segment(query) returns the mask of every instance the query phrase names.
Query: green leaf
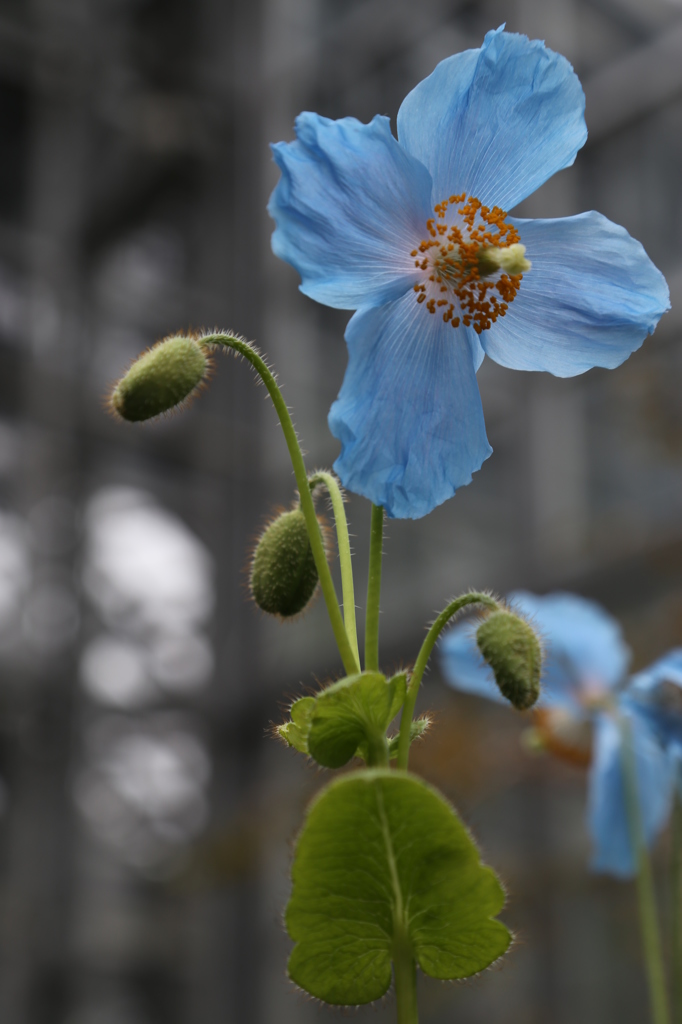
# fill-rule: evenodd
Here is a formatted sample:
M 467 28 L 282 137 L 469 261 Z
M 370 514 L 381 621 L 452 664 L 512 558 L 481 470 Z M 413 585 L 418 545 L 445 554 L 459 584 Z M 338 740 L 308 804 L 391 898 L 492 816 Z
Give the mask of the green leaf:
M 431 726 L 431 718 L 426 715 L 414 720 L 410 723 L 410 745 L 417 739 L 421 738 Z M 394 736 L 390 737 L 388 743 L 389 759 L 393 760 L 397 758 L 399 745 L 399 733 Z
M 387 727 L 400 709 L 404 700 L 407 682 L 405 673 L 401 673 L 388 680 L 380 672 L 365 672 L 342 679 L 326 688 L 314 697 L 303 698 L 292 705 L 290 722 L 278 727 L 279 734 L 291 745 L 300 751 L 309 754 L 321 765 L 331 768 L 341 767 L 357 754 L 371 764 L 388 762 L 386 734 Z
M 304 754 L 308 754 L 308 736 L 312 714 L 315 708 L 315 697 L 303 697 L 294 702 L 290 709 L 290 721 L 277 727 L 276 731 L 288 744 Z
M 424 973 L 440 979 L 462 979 L 483 970 L 506 951 L 512 938 L 504 925 L 493 919 L 504 905 L 504 892 L 494 872 L 480 863 L 478 850 L 456 813 L 440 794 L 415 776 L 386 769 L 366 769 L 335 780 L 313 801 L 297 843 L 292 873 L 293 889 L 286 913 L 286 926 L 295 945 L 288 964 L 290 979 L 312 995 L 332 1004 L 355 1005 L 379 999 L 390 987 L 393 949 L 408 946 Z

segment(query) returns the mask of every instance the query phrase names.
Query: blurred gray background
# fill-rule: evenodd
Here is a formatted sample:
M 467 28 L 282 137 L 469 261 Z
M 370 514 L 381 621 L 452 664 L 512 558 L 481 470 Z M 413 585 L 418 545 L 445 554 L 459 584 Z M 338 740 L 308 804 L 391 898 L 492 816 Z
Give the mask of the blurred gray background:
M 222 357 L 209 391 L 185 414 L 142 429 L 118 425 L 105 413 L 102 395 L 135 354 L 170 330 L 217 325 L 256 339 L 274 363 L 313 467 L 331 464 L 338 450 L 325 418 L 345 371 L 344 314 L 315 305 L 298 292 L 296 272 L 271 256 L 265 203 L 277 178 L 267 142 L 292 138 L 293 118 L 304 108 L 332 117 L 395 114 L 404 95 L 443 58 L 473 45 L 498 24 L 542 39 L 571 59 L 586 88 L 589 138 L 574 167 L 558 175 L 518 209 L 525 215 L 560 216 L 595 208 L 628 227 L 670 279 L 673 303 L 682 292 L 682 5 L 663 0 L 0 0 L 0 1018 L 4 1024 L 320 1024 L 340 1016 L 296 992 L 284 976 L 289 943 L 282 926 L 291 844 L 307 801 L 326 778 L 267 735 L 290 697 L 340 671 L 322 604 L 287 627 L 265 620 L 247 600 L 244 569 L 250 544 L 271 508 L 291 501 L 294 483 L 275 415 L 244 364 Z M 424 520 L 388 524 L 383 588 L 382 659 L 387 669 L 414 659 L 426 623 L 451 595 L 467 587 L 571 589 L 600 600 L 623 621 L 637 667 L 682 640 L 682 315 L 674 309 L 640 351 L 615 372 L 597 370 L 569 381 L 505 370 L 486 360 L 479 374 L 492 454 L 470 486 Z M 522 750 L 524 719 L 447 691 L 434 664 L 422 696 L 439 714 L 413 764 L 453 798 L 509 890 L 505 920 L 517 931 L 517 944 L 504 963 L 465 985 L 420 981 L 423 1024 L 630 1024 L 648 1019 L 632 886 L 588 875 L 582 773 Z M 369 505 L 352 496 L 348 508 L 358 557 L 358 603 L 363 603 Z M 360 1022 L 394 1020 L 392 997 L 354 1015 Z M 665 839 L 658 860 L 662 904 L 666 904 Z

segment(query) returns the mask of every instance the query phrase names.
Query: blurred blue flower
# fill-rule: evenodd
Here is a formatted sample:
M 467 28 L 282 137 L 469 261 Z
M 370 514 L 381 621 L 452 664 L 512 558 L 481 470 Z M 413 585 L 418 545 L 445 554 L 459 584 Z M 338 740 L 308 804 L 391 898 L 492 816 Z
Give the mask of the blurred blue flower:
M 564 219 L 522 220 L 505 214 L 559 170 L 572 164 L 587 135 L 582 87 L 569 62 L 537 41 L 499 29 L 488 33 L 481 48 L 460 53 L 441 62 L 404 100 L 397 118 L 398 140 L 392 135 L 388 117 L 376 116 L 368 125 L 351 118 L 334 121 L 306 111 L 296 119 L 296 141 L 271 147 L 282 176 L 271 197 L 268 210 L 276 222 L 272 250 L 300 272 L 302 292 L 328 306 L 357 310 L 345 330 L 350 359 L 343 385 L 329 415 L 330 430 L 343 444 L 335 469 L 346 487 L 383 506 L 391 517 L 419 518 L 453 495 L 490 456 L 476 374 L 485 354 L 506 367 L 572 376 L 595 366 L 616 367 L 641 345 L 670 304 L 667 283 L 636 240 L 595 211 Z
M 538 733 L 548 750 L 575 763 L 590 765 L 588 787 L 588 825 L 593 844 L 592 868 L 621 877 L 632 877 L 636 868 L 627 814 L 623 776 L 622 723 L 627 723 L 632 739 L 637 773 L 642 821 L 647 841 L 651 843 L 664 826 L 670 813 L 673 771 L 670 759 L 660 742 L 655 728 L 626 678 L 630 655 L 618 623 L 599 605 L 576 595 L 561 592 L 539 597 L 524 591 L 510 595 L 511 606 L 533 622 L 544 642 L 542 692 L 535 718 Z M 477 648 L 475 637 L 477 623 L 469 621 L 455 626 L 441 642 L 442 666 L 446 678 L 455 688 L 506 704 Z M 678 676 L 682 686 L 682 652 L 678 652 Z
M 673 765 L 677 786 L 682 800 L 682 648 L 677 648 L 672 650 L 644 670 L 633 676 L 628 691 L 630 697 L 636 704 L 638 713 L 646 718 L 655 731 L 661 743 L 667 751 Z

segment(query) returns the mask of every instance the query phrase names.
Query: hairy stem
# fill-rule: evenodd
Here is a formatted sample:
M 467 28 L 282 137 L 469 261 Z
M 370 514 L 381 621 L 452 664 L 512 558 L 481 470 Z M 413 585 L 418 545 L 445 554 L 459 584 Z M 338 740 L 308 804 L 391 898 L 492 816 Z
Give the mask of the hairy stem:
M 429 630 L 419 652 L 409 684 L 402 711 L 397 761 L 397 767 L 406 770 L 408 766 L 410 741 L 410 726 L 413 719 L 416 701 L 423 674 L 434 646 L 441 632 L 451 618 L 468 605 L 481 604 L 492 611 L 499 610 L 499 603 L 488 595 L 480 592 L 470 592 L 459 597 L 450 602 L 437 618 Z
M 327 560 L 322 536 L 308 482 L 307 473 L 297 436 L 286 404 L 272 373 L 255 349 L 242 339 L 227 334 L 217 333 L 206 336 L 202 339 L 205 344 L 221 345 L 239 352 L 253 367 L 261 378 L 267 389 L 279 418 L 292 463 L 301 505 L 305 518 L 311 546 L 332 628 L 345 669 L 348 674 L 356 674 L 360 669 L 348 638 Z
M 379 622 L 383 537 L 384 512 L 383 507 L 372 505 L 367 599 L 365 639 L 365 670 L 379 670 Z
M 389 767 L 389 752 L 388 743 L 385 735 L 381 734 L 373 737 L 367 737 L 367 757 L 366 761 L 367 767 Z
M 321 471 L 309 476 L 309 484 L 312 491 L 319 483 L 326 488 L 330 497 L 334 514 L 342 582 L 343 614 L 346 632 L 357 664 L 360 665 L 360 659 L 357 636 L 356 614 L 351 552 L 348 528 L 344 505 L 343 496 L 336 477 L 330 473 Z
M 648 980 L 652 1021 L 656 1024 L 670 1024 L 662 950 L 652 870 L 642 821 L 632 729 L 629 720 L 623 715 L 619 715 L 619 724 L 622 740 L 622 764 L 626 807 L 631 841 L 634 849 L 637 868 L 636 878 L 641 932 Z

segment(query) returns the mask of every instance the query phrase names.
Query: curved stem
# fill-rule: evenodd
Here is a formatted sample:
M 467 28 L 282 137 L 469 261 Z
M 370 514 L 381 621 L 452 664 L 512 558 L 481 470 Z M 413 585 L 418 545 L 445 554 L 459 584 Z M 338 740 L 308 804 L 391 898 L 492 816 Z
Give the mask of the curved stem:
M 379 622 L 383 537 L 384 507 L 372 505 L 369 562 L 369 570 L 366 613 L 365 644 L 365 670 L 379 670 Z
M 631 841 L 634 849 L 637 868 L 637 890 L 642 938 L 648 979 L 651 1011 L 654 1024 L 670 1024 L 670 1020 L 653 876 L 642 819 L 637 779 L 637 772 L 631 725 L 625 715 L 619 715 L 618 721 L 622 739 L 622 765 L 626 807 Z
M 279 418 L 291 460 L 309 535 L 310 542 L 332 628 L 345 669 L 348 674 L 354 674 L 360 671 L 347 635 L 325 552 L 323 540 L 308 482 L 306 469 L 296 433 L 288 409 L 273 375 L 264 361 L 252 346 L 243 340 L 228 334 L 216 333 L 201 338 L 204 344 L 222 345 L 238 352 L 253 366 L 265 384 Z
M 476 592 L 470 592 L 459 597 L 450 602 L 437 618 L 429 630 L 419 652 L 410 681 L 402 711 L 397 762 L 397 768 L 404 769 L 408 768 L 410 737 L 410 726 L 413 718 L 417 695 L 423 674 L 436 641 L 449 620 L 466 606 L 478 603 L 494 611 L 499 609 L 499 603 L 487 594 Z
M 343 614 L 346 632 L 355 658 L 359 667 L 360 659 L 357 636 L 356 614 L 351 552 L 348 528 L 342 493 L 336 478 L 329 472 L 319 471 L 309 477 L 311 492 L 318 484 L 322 484 L 327 490 L 330 497 L 334 514 L 342 582 Z

